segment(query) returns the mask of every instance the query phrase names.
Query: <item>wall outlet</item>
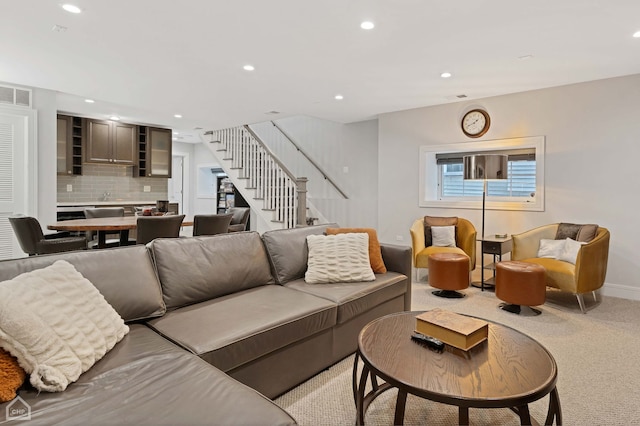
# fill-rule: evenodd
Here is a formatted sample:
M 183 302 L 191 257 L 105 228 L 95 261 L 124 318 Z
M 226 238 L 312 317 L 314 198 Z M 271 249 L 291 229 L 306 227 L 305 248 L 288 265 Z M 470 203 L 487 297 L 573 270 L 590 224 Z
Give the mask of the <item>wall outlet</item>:
M 397 235 L 396 237 L 396 241 L 403 241 L 404 239 L 405 238 L 401 235 Z
M 143 188 L 143 192 L 151 192 L 151 186 L 147 185 L 146 184 Z
M 73 188 L 72 190 L 72 184 L 67 184 L 66 187 L 66 191 L 68 192 L 72 192 Z
M 344 166 L 343 169 L 343 173 L 347 174 L 348 172 L 349 174 L 349 168 L 348 166 Z

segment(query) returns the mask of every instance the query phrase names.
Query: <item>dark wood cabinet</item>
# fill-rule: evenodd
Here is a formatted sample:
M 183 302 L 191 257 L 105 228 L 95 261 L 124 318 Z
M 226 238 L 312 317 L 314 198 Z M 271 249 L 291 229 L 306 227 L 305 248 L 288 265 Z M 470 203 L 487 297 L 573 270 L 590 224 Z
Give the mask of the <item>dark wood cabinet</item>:
M 125 165 L 134 165 L 137 158 L 136 153 L 137 144 L 136 141 L 136 125 L 106 120 L 87 119 L 86 157 L 85 162 Z
M 85 119 L 79 117 L 75 117 L 63 115 L 57 115 L 57 173 L 67 175 L 82 175 L 83 149 L 83 138 L 85 131 Z
M 134 176 L 143 177 L 160 177 L 167 178 L 171 177 L 172 153 L 172 133 L 171 129 L 158 128 L 145 126 L 138 126 L 137 138 L 138 156 L 138 167 L 134 172 Z

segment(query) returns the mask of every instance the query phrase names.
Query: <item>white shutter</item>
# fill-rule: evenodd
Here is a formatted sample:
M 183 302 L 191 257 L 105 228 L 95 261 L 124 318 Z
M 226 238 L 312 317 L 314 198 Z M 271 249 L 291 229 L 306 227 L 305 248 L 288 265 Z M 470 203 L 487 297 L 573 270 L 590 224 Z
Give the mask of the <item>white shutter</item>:
M 24 170 L 26 166 L 26 148 L 28 141 L 26 126 L 28 119 L 25 115 L 3 114 L 0 110 L 0 259 L 13 258 L 24 255 L 20 249 L 14 236 L 13 230 L 7 218 L 13 215 L 26 213 L 26 197 L 27 183 L 24 178 L 25 174 Z

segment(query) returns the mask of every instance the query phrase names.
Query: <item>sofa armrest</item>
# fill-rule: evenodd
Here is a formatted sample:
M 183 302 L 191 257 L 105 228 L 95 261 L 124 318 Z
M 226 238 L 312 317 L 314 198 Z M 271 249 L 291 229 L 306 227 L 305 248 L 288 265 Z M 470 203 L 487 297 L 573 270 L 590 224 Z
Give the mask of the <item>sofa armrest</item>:
M 604 284 L 607 269 L 610 234 L 607 229 L 602 227 L 598 229 L 596 237 L 591 241 L 581 247 L 576 260 L 575 276 L 577 293 L 583 293 L 596 290 Z
M 512 235 L 512 241 L 513 243 L 511 255 L 511 260 L 519 260 L 537 257 L 540 241 L 542 239 L 555 239 L 556 231 L 557 233 L 558 224 L 550 224 L 529 230 L 519 234 Z
M 412 262 L 411 247 L 380 243 L 381 251 L 384 263 L 388 271 L 397 272 L 403 274 L 407 277 L 407 291 L 405 294 L 405 310 L 411 310 L 411 282 Z

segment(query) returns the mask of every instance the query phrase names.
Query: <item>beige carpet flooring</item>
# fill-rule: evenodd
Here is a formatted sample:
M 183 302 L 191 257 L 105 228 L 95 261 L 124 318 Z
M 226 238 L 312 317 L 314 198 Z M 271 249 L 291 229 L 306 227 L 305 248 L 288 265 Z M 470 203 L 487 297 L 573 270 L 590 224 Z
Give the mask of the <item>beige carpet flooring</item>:
M 534 338 L 552 353 L 557 363 L 559 374 L 557 385 L 565 425 L 640 425 L 640 301 L 606 297 L 595 304 L 591 295 L 585 297 L 589 311 L 586 315 L 580 312 L 575 297 L 550 290 L 540 316 L 520 316 L 500 310 L 494 293 L 470 287 L 464 299 L 444 299 L 431 295 L 432 288 L 426 284 L 414 283 L 412 309 L 426 310 L 438 307 L 495 321 L 512 327 Z M 354 425 L 355 411 L 351 383 L 353 357 L 349 357 L 278 398 L 274 401 L 295 417 L 301 425 L 317 426 L 326 425 Z M 405 425 L 457 425 L 457 408 L 409 396 L 405 416 Z M 392 425 L 396 391 L 390 390 L 380 396 L 369 408 L 365 420 L 367 425 Z M 507 409 L 470 409 L 470 422 L 474 425 L 515 425 L 520 423 L 515 414 Z M 539 423 L 544 423 L 548 405 L 548 396 L 530 405 L 531 416 Z

